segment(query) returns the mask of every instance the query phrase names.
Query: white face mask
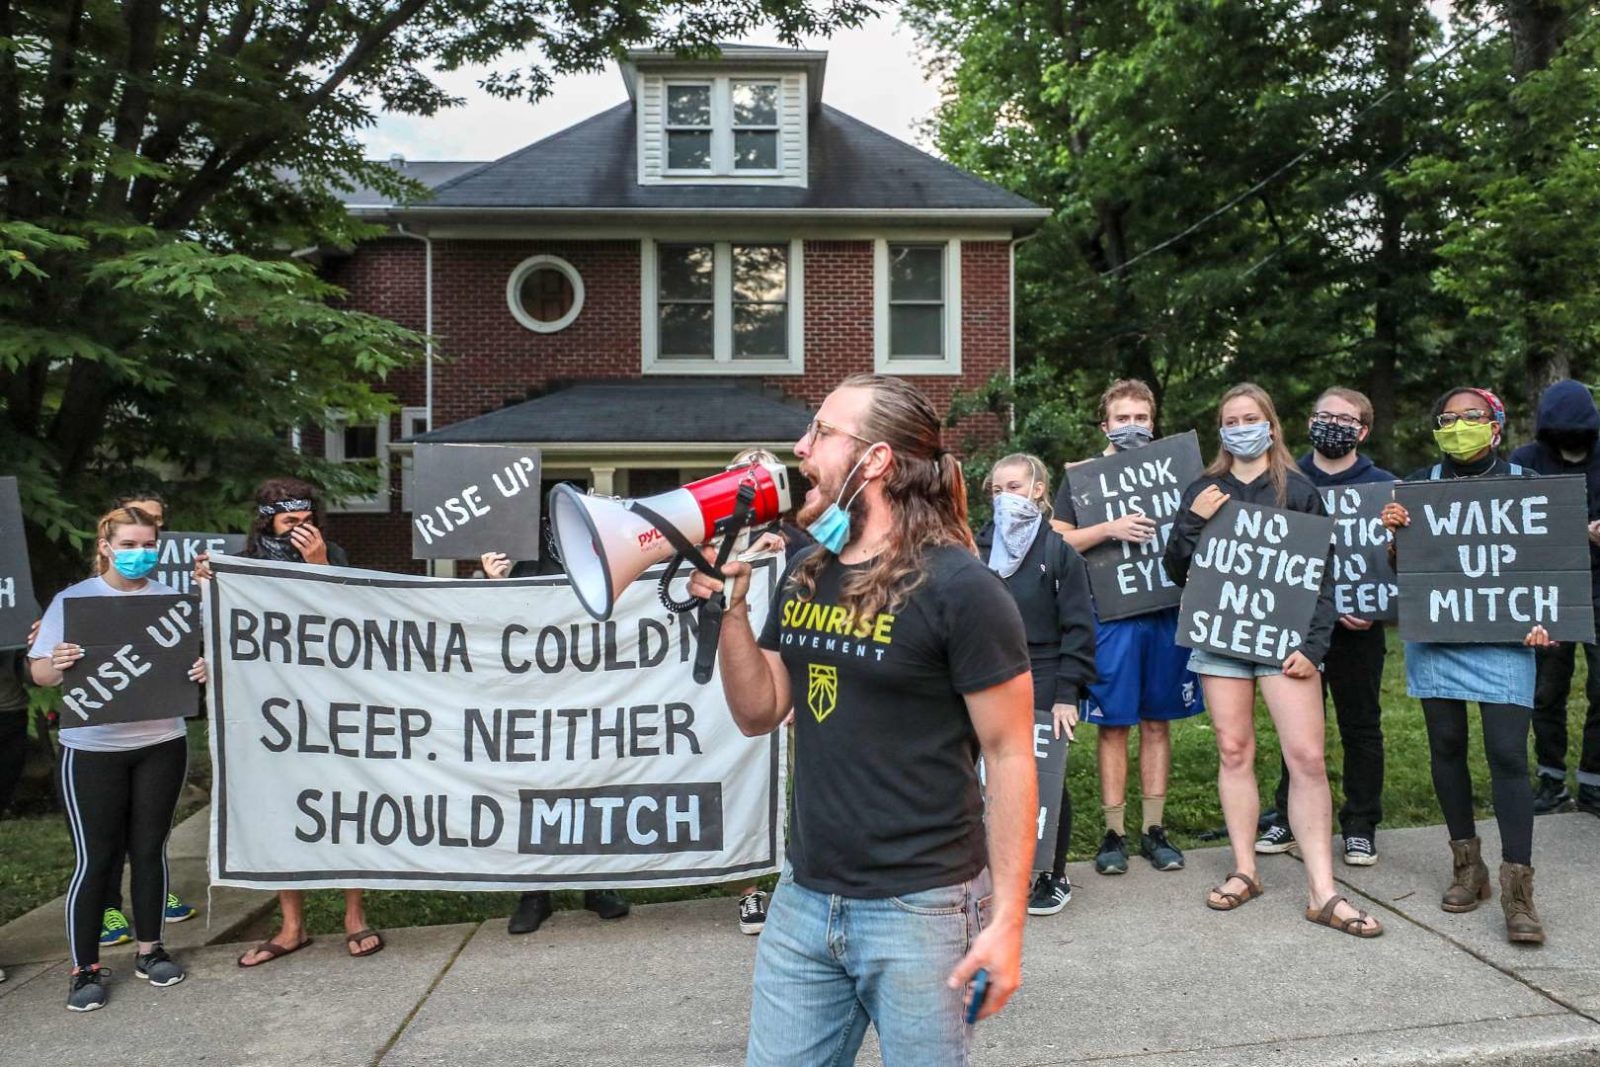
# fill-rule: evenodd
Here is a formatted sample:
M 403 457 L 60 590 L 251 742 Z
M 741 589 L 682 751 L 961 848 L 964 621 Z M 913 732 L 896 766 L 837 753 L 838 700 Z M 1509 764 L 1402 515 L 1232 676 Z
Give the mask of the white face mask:
M 1036 535 L 1042 519 L 1042 512 L 1036 502 L 1017 494 L 1000 492 L 993 499 L 994 525 L 994 537 L 987 565 L 1002 577 L 1009 577 L 1015 573 Z

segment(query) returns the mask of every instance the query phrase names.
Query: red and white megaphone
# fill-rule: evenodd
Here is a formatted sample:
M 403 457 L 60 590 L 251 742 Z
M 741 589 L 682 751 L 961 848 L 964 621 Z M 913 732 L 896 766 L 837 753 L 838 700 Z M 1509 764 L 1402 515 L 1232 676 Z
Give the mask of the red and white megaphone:
M 679 544 L 701 546 L 717 534 L 719 524 L 735 515 L 741 488 L 748 487 L 749 524 L 771 523 L 791 507 L 787 469 L 781 464 L 757 464 L 734 468 L 665 493 L 636 500 L 590 496 L 563 482 L 549 491 L 548 512 L 558 555 L 581 605 L 597 620 L 609 619 L 617 595 L 649 567 L 679 554 Z M 671 538 L 662 530 L 663 525 L 681 536 Z

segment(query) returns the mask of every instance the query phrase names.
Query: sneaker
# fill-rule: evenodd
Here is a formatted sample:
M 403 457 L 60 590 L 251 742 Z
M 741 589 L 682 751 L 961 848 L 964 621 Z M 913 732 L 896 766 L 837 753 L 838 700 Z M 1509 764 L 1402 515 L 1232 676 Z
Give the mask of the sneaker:
M 1293 833 L 1288 826 L 1280 824 L 1269 828 L 1259 837 L 1254 846 L 1254 851 L 1259 854 L 1278 854 L 1287 852 L 1294 848 L 1296 843 Z
M 619 919 L 629 914 L 630 906 L 618 891 L 609 889 L 603 890 L 586 890 L 583 896 L 583 905 L 585 909 L 595 912 L 600 919 L 605 920 Z
M 1027 909 L 1030 916 L 1047 916 L 1059 913 L 1071 900 L 1072 888 L 1068 879 L 1064 877 L 1057 878 L 1049 872 L 1040 872 L 1031 891 Z
M 513 935 L 525 934 L 535 932 L 552 913 L 551 894 L 547 891 L 531 891 L 522 893 L 517 907 L 508 921 L 507 932 Z
M 1576 802 L 1577 810 L 1600 817 L 1600 786 L 1580 784 Z
M 1374 837 L 1359 835 L 1344 835 L 1344 862 L 1351 866 L 1372 866 L 1378 862 Z
M 1567 788 L 1564 780 L 1540 774 L 1533 804 L 1535 816 L 1571 810 L 1573 799 Z
M 766 918 L 766 894 L 758 891 L 745 894 L 740 898 L 738 907 L 740 931 L 745 934 L 758 935 L 763 931 Z
M 128 943 L 133 940 L 129 923 L 123 912 L 116 908 L 106 908 L 103 913 L 102 928 L 99 940 L 101 947 L 110 947 Z
M 135 958 L 135 973 L 137 977 L 149 981 L 152 986 L 159 987 L 171 986 L 182 982 L 186 976 L 184 969 L 169 956 L 161 943 L 156 942 L 151 952 L 138 954 Z
M 197 913 L 197 908 L 184 902 L 174 894 L 169 893 L 166 898 L 164 913 L 165 923 L 179 923 L 194 917 Z
M 101 966 L 97 965 L 92 968 L 80 970 L 72 975 L 67 1004 L 68 1010 L 76 1012 L 87 1012 L 101 1008 L 107 1003 L 108 995 L 103 981 L 107 973 Z
M 1125 838 L 1111 830 L 1107 830 L 1095 860 L 1095 868 L 1098 873 L 1105 875 L 1117 875 L 1126 873 L 1128 866 Z
M 1163 827 L 1151 826 L 1142 834 L 1140 852 L 1159 871 L 1174 871 L 1183 869 L 1185 865 L 1183 853 L 1169 842 Z

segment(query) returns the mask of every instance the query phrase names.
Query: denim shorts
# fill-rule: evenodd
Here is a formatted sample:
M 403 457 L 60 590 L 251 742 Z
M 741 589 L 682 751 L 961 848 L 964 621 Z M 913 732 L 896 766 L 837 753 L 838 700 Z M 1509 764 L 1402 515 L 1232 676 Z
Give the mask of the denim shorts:
M 1243 679 L 1252 679 L 1274 676 L 1282 674 L 1281 666 L 1272 666 L 1196 649 L 1190 652 L 1188 668 L 1197 675 Z

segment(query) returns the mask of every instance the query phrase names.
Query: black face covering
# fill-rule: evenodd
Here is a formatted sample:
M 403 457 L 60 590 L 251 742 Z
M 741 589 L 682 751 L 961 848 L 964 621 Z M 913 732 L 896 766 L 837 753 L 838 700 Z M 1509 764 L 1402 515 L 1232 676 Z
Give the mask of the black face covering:
M 1600 433 L 1594 430 L 1547 429 L 1538 431 L 1537 437 L 1557 452 L 1589 454 L 1594 447 Z
M 257 544 L 262 558 L 270 560 L 301 563 L 305 560 L 288 536 L 264 534 L 258 538 Z
M 1314 449 L 1319 453 L 1330 459 L 1338 459 L 1347 455 L 1356 448 L 1360 435 L 1360 427 L 1343 426 L 1332 422 L 1317 420 L 1310 423 L 1309 436 Z

